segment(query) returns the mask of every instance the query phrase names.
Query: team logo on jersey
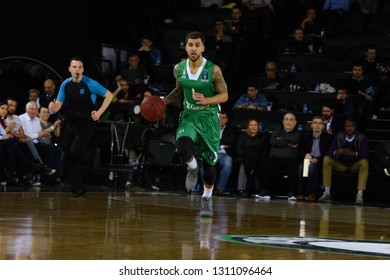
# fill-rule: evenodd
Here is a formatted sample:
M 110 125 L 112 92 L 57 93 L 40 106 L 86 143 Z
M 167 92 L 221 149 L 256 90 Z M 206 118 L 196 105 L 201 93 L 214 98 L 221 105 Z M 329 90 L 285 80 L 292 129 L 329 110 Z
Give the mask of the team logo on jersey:
M 363 240 L 340 238 L 329 238 L 307 237 L 281 236 L 248 235 L 229 235 L 219 237 L 225 241 L 251 245 L 275 247 L 289 249 L 310 250 L 327 252 L 349 254 L 361 255 L 377 257 L 383 257 L 390 258 L 390 247 L 388 241 Z
M 81 88 L 80 90 L 80 94 L 84 94 L 85 93 L 85 89 Z
M 187 78 L 186 77 L 186 71 L 184 68 L 181 75 L 182 80 L 183 79 Z
M 208 81 L 208 72 L 207 71 L 203 71 L 202 74 L 202 81 Z
M 209 158 L 212 162 L 216 162 L 217 160 L 217 153 L 215 152 L 211 152 L 209 156 Z

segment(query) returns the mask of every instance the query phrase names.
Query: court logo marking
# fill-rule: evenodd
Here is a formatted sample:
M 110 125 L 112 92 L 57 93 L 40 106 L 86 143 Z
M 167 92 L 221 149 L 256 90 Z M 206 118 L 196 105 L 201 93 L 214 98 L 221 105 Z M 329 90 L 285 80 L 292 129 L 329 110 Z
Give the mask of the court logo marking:
M 300 249 L 335 253 L 363 255 L 368 256 L 390 258 L 390 241 L 381 241 L 365 240 L 334 238 L 299 237 L 289 236 L 274 236 L 252 235 L 230 235 L 226 236 L 221 236 L 222 240 L 232 242 L 251 245 L 275 247 L 290 249 Z

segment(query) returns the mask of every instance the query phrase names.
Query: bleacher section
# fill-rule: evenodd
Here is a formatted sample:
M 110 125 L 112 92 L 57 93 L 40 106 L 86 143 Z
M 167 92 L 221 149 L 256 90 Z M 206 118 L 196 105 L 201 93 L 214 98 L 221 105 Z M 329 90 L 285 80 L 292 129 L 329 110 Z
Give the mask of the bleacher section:
M 320 41 L 323 47 L 323 54 L 305 55 L 278 53 L 278 43 L 284 39 L 275 35 L 274 42 L 275 46 L 274 53 L 261 54 L 261 62 L 255 59 L 245 62 L 247 67 L 239 72 L 241 76 L 234 80 L 234 84 L 228 84 L 230 99 L 235 99 L 243 93 L 238 93 L 237 89 L 245 89 L 247 81 L 255 79 L 259 82 L 263 69 L 264 62 L 270 59 L 277 61 L 279 73 L 284 76 L 289 84 L 301 85 L 302 89 L 297 91 L 281 90 L 261 90 L 273 104 L 272 111 L 233 110 L 231 118 L 234 125 L 243 128 L 249 118 L 255 118 L 262 122 L 264 129 L 271 130 L 282 120 L 283 114 L 287 111 L 293 111 L 296 115 L 301 129 L 311 129 L 308 125 L 311 119 L 315 115 L 321 114 L 320 107 L 325 100 L 335 100 L 335 93 L 321 93 L 313 91 L 318 83 L 326 83 L 336 87 L 338 81 L 343 80 L 350 77 L 351 63 L 364 57 L 365 46 L 370 42 L 376 45 L 379 59 L 390 64 L 390 21 L 388 16 L 380 14 L 366 26 L 356 26 L 356 32 L 350 32 L 350 36 L 341 35 L 335 36 L 326 35 L 315 39 Z M 174 24 L 159 27 L 157 31 L 159 44 L 163 52 L 163 65 L 152 67 L 150 81 L 152 85 L 169 88 L 174 86 L 175 82 L 172 71 L 174 66 L 185 54 L 182 43 L 189 31 L 198 30 L 207 35 L 212 34 L 212 23 L 217 18 L 224 18 L 229 25 L 230 9 L 221 9 L 211 12 L 206 9 L 200 9 L 196 11 L 186 11 L 179 13 Z M 377 119 L 371 120 L 367 132 L 371 151 L 374 151 L 377 144 L 386 141 L 390 141 L 390 112 L 378 112 Z M 286 23 L 291 26 L 275 26 L 275 30 L 290 30 L 292 23 L 280 17 L 287 14 L 276 10 L 284 7 L 284 1 L 273 1 L 276 11 L 274 20 L 276 24 Z M 355 25 L 351 16 L 339 29 L 348 30 Z M 206 49 L 204 56 L 211 59 L 215 56 L 215 50 Z M 302 104 L 307 104 L 309 108 L 309 113 L 302 113 Z M 290 72 L 293 62 L 297 68 L 296 72 Z M 375 191 L 370 190 L 371 194 L 375 197 Z M 377 186 L 369 186 L 369 190 Z

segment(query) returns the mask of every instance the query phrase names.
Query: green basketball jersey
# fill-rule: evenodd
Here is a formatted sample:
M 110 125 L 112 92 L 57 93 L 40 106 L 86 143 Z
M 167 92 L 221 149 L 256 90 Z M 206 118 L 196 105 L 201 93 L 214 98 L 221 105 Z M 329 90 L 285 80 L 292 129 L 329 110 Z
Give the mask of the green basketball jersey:
M 177 69 L 178 80 L 184 91 L 184 97 L 183 106 L 184 110 L 188 113 L 194 112 L 198 116 L 208 115 L 218 113 L 218 105 L 208 105 L 196 104 L 197 101 L 193 99 L 192 91 L 202 93 L 206 97 L 211 97 L 215 94 L 212 81 L 213 75 L 213 70 L 215 65 L 210 61 L 203 58 L 202 64 L 195 75 L 192 75 L 189 68 L 189 64 L 188 59 L 179 63 Z

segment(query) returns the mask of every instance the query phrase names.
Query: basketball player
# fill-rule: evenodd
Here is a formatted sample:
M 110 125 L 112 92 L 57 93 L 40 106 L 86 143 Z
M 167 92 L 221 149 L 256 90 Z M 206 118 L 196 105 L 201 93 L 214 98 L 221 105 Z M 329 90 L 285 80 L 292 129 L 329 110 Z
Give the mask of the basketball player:
M 84 69 L 84 63 L 81 57 L 72 57 L 70 60 L 70 65 L 68 69 L 71 74 L 71 77 L 62 82 L 58 93 L 57 100 L 50 102 L 49 109 L 54 112 L 58 112 L 65 101 L 67 104 L 66 108 L 65 127 L 63 138 L 64 150 L 65 154 L 64 159 L 64 167 L 71 185 L 71 197 L 78 197 L 86 194 L 86 189 L 82 181 L 81 166 L 88 144 L 94 133 L 95 127 L 95 121 L 97 121 L 109 105 L 113 97 L 112 93 L 105 88 L 96 81 L 88 77 L 83 75 Z M 99 109 L 94 107 L 98 96 L 104 97 L 104 99 Z
M 188 173 L 186 179 L 186 188 L 188 192 L 195 187 L 197 182 L 200 167 L 195 157 L 201 155 L 204 169 L 204 192 L 202 196 L 201 212 L 201 216 L 210 218 L 213 214 L 212 207 L 212 193 L 217 174 L 215 166 L 219 149 L 220 137 L 220 125 L 218 113 L 219 109 L 219 104 L 226 102 L 228 98 L 227 85 L 223 77 L 220 67 L 219 67 L 203 57 L 203 53 L 205 49 L 205 39 L 202 33 L 195 31 L 187 34 L 185 47 L 188 57 L 188 59 L 182 61 L 175 66 L 173 71 L 176 81 L 176 86 L 169 95 L 164 98 L 164 103 L 169 104 L 184 96 L 184 109 L 180 116 L 178 129 L 176 135 L 177 143 L 177 147 L 180 159 L 188 164 Z M 195 155 L 193 150 L 195 141 L 197 144 L 197 150 Z

